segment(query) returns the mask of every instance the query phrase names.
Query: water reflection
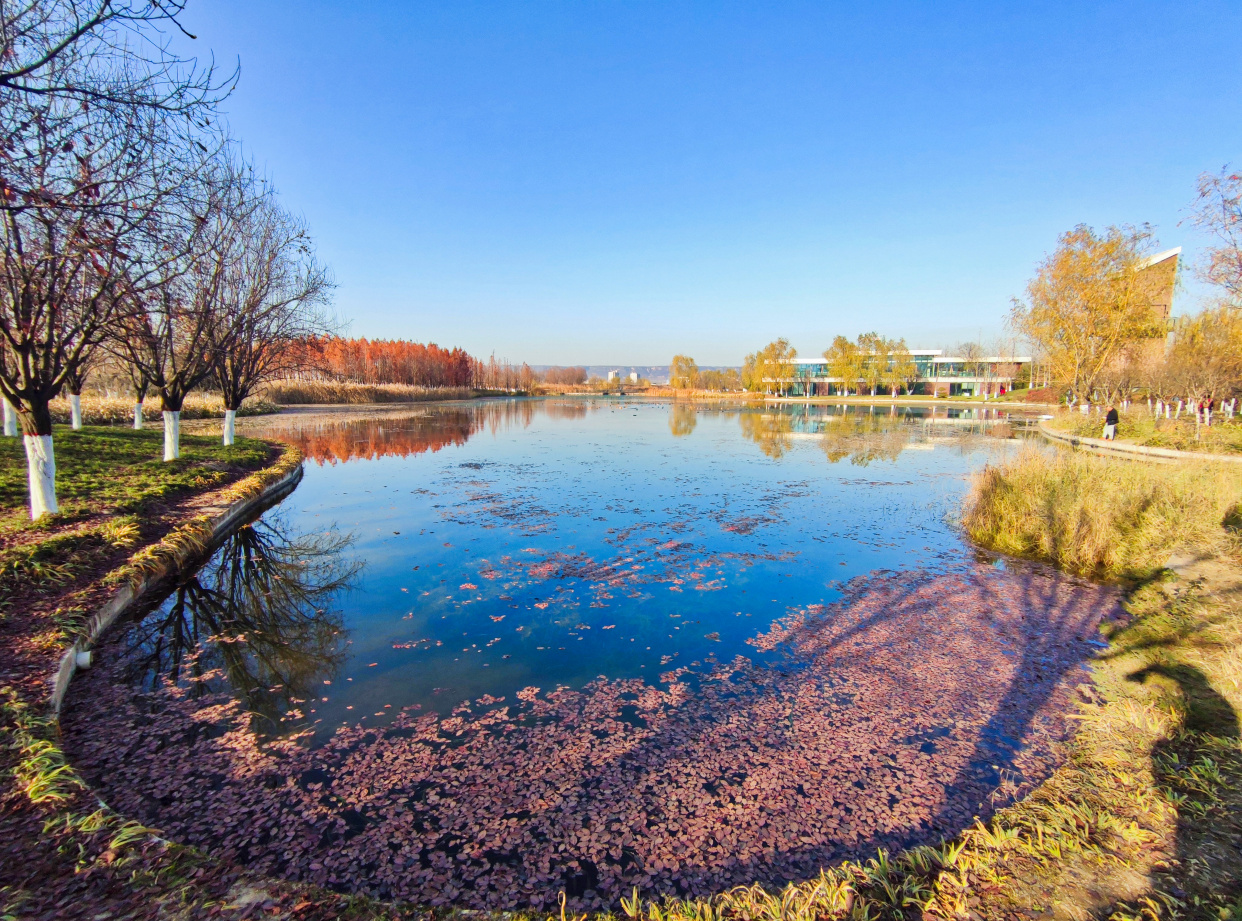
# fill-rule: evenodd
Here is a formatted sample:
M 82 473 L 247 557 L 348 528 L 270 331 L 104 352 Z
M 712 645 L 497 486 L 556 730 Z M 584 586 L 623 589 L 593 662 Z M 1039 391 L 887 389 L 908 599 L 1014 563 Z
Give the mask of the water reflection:
M 369 411 L 344 418 L 336 411 L 285 414 L 264 420 L 259 424 L 262 437 L 276 437 L 296 445 L 307 458 L 321 465 L 394 456 L 408 457 L 463 445 L 474 435 L 529 427 L 537 416 L 566 420 L 580 419 L 601 406 L 594 401 L 575 399 L 551 400 L 513 399 L 422 407 L 414 410 Z
M 268 733 L 303 715 L 297 707 L 339 672 L 347 657 L 342 615 L 334 603 L 338 592 L 350 586 L 362 566 L 342 556 L 352 538 L 333 531 L 321 534 L 292 534 L 277 515 L 239 529 L 204 567 L 179 587 L 158 611 L 140 621 L 127 635 L 128 679 L 154 691 L 168 681 L 193 699 L 227 688 L 250 714 L 253 730 Z
M 757 445 L 765 456 L 777 460 L 789 452 L 797 440 L 814 440 L 829 462 L 834 464 L 847 459 L 854 465 L 865 466 L 877 461 L 894 461 L 906 449 L 929 449 L 936 440 L 950 439 L 961 447 L 963 435 L 1007 439 L 1013 437 L 1014 431 L 1007 412 L 989 409 L 892 406 L 842 406 L 784 404 L 740 410 L 738 420 L 743 436 Z
M 793 431 L 794 416 L 789 412 L 744 412 L 739 415 L 739 422 L 743 436 L 758 445 L 763 454 L 769 458 L 778 459 L 790 450 L 792 443 L 791 435 Z
M 778 460 L 790 452 L 797 440 L 822 436 L 820 447 L 831 463 L 845 459 L 862 466 L 878 460 L 893 460 L 904 449 L 944 436 L 957 437 L 966 434 L 1008 438 L 1011 434 L 1008 410 L 972 407 L 870 406 L 783 403 L 768 405 L 668 403 L 668 430 L 675 439 L 690 435 L 704 418 L 736 418 L 743 437 L 758 446 L 764 456 Z M 602 410 L 619 408 L 620 400 L 570 397 L 554 399 L 515 399 L 443 405 L 356 414 L 344 419 L 336 412 L 291 413 L 264 420 L 259 426 L 262 437 L 277 437 L 295 444 L 311 460 L 320 465 L 392 457 L 409 457 L 463 445 L 477 435 L 529 428 L 538 418 L 576 422 Z
M 845 414 L 829 418 L 823 424 L 819 440 L 819 446 L 830 463 L 835 463 L 848 458 L 853 465 L 866 466 L 875 461 L 882 460 L 893 461 L 911 442 L 911 427 L 909 423 L 887 415 L 878 416 L 867 414 Z
M 697 425 L 697 410 L 694 404 L 675 403 L 670 406 L 669 423 L 669 430 L 674 437 L 681 437 L 691 434 Z

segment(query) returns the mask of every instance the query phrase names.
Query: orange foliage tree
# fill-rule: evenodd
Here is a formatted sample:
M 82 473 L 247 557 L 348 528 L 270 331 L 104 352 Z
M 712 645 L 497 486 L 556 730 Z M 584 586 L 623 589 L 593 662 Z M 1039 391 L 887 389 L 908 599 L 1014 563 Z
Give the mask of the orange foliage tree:
M 474 360 L 461 348 L 445 349 L 433 343 L 427 344 L 398 340 L 332 337 L 311 337 L 302 342 L 303 359 L 300 363 L 308 375 L 369 384 L 401 384 L 429 387 L 468 387 L 474 384 Z

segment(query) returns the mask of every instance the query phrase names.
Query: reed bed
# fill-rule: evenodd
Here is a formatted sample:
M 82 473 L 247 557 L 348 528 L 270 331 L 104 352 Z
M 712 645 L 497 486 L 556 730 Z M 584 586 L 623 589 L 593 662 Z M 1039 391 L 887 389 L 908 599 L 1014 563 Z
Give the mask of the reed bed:
M 280 380 L 266 385 L 261 394 L 263 399 L 277 405 L 315 404 L 357 405 L 379 403 L 400 403 L 463 399 L 468 399 L 480 395 L 481 391 L 462 387 L 446 387 L 434 388 L 397 384 L 364 384 L 351 382 Z
M 84 425 L 132 425 L 134 405 L 132 398 L 122 398 L 85 394 L 80 398 Z M 204 394 L 191 394 L 186 399 L 181 412 L 182 420 L 222 418 L 225 410 L 220 397 Z M 252 416 L 280 411 L 278 406 L 270 401 L 262 399 L 252 399 L 245 402 L 238 412 L 238 416 Z M 50 407 L 53 421 L 59 424 L 69 424 L 71 420 L 70 404 L 66 397 L 51 401 Z M 146 425 L 155 426 L 161 424 L 160 404 L 158 398 L 149 398 L 144 404 L 144 417 Z
M 1239 542 L 1222 526 L 1242 501 L 1242 472 L 1225 465 L 1189 463 L 1163 465 L 1113 460 L 1067 451 L 1048 453 L 1029 448 L 1001 466 L 988 466 L 976 475 L 965 504 L 962 525 L 976 544 L 1010 555 L 1043 560 L 1074 574 L 1113 580 L 1147 578 L 1161 569 L 1175 553 L 1236 554 Z

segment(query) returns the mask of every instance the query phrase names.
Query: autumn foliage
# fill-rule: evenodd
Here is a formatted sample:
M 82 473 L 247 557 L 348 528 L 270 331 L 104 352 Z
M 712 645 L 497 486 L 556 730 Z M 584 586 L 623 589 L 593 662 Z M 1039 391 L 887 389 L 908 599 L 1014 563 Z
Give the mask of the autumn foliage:
M 428 387 L 468 387 L 474 383 L 474 362 L 469 354 L 460 348 L 446 349 L 433 343 L 425 344 L 402 340 L 332 337 L 317 337 L 304 341 L 305 360 L 302 364 L 312 374 L 321 374 L 333 379 L 370 384 L 401 384 Z

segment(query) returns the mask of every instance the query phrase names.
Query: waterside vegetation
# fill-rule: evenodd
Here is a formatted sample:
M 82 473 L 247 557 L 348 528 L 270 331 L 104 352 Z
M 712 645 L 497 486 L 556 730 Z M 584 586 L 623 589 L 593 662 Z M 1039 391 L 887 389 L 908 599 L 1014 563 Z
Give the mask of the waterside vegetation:
M 1156 416 L 1140 404 L 1132 404 L 1129 408 L 1120 411 L 1116 439 L 1120 443 L 1193 452 L 1232 454 L 1242 454 L 1242 418 L 1235 414 L 1232 418 L 1215 412 L 1212 425 L 1205 425 L 1197 414 L 1190 411 L 1180 414 L 1170 411 L 1168 415 Z M 1082 438 L 1100 438 L 1102 429 L 1100 415 L 1064 411 L 1045 421 L 1054 430 Z
M 1238 582 L 1230 583 L 1238 529 L 1238 486 L 1230 493 L 1190 471 L 1079 457 L 1052 458 L 1032 454 L 981 476 L 963 514 L 982 545 L 1002 549 L 979 523 L 1006 514 L 994 484 L 1021 482 L 1039 507 L 1079 503 L 1083 510 L 1048 518 L 1040 528 L 1117 534 L 1117 551 L 1106 564 L 1129 581 L 1126 619 L 1107 625 L 1108 647 L 1093 664 L 1095 686 L 1084 686 L 1077 733 L 1062 767 L 1034 793 L 948 842 L 826 868 L 817 878 L 778 890 L 742 886 L 707 899 L 650 901 L 635 892 L 618 905 L 618 914 L 639 921 L 701 921 L 705 919 L 1020 918 L 1035 912 L 1069 919 L 1086 910 L 1110 918 L 1230 917 L 1242 907 L 1233 885 L 1242 859 L 1235 851 L 1242 770 L 1234 711 L 1242 704 Z M 90 451 L 99 439 L 116 438 L 116 454 L 94 473 L 119 479 L 108 488 L 68 446 L 64 456 L 67 513 L 80 493 L 99 502 L 67 533 L 53 533 L 51 520 L 29 523 L 22 514 L 21 463 L 15 449 L 4 461 L 9 526 L 46 547 L 36 603 L 6 606 L 0 625 L 8 664 L 3 685 L 3 792 L 0 813 L 9 844 L 0 881 L 0 917 L 40 917 L 68 897 L 118 916 L 251 916 L 257 910 L 301 918 L 385 918 L 430 916 L 416 906 L 382 905 L 305 886 L 254 877 L 216 858 L 159 840 L 154 832 L 100 807 L 60 751 L 55 725 L 40 710 L 48 670 L 108 583 L 98 568 L 56 573 L 51 569 L 88 528 L 120 521 L 88 539 L 116 547 L 117 561 L 155 556 L 171 535 L 128 531 L 119 516 L 126 494 L 146 490 L 144 523 L 153 511 L 191 497 L 186 488 L 210 491 L 267 455 L 259 444 L 242 440 L 232 449 L 189 435 L 183 460 L 167 465 L 150 459 L 149 432 L 104 431 L 63 440 Z M 1216 554 L 1215 564 L 1176 578 L 1152 563 L 1169 549 L 1154 524 L 1180 513 L 1199 529 L 1182 537 L 1180 547 Z M 1139 504 L 1164 490 L 1175 498 L 1147 519 L 1086 502 L 1094 485 L 1102 483 Z M 1035 541 L 1025 553 L 1082 572 L 1091 555 L 1061 556 Z M 169 481 L 176 474 L 204 479 Z M 155 549 L 139 550 L 153 536 Z

